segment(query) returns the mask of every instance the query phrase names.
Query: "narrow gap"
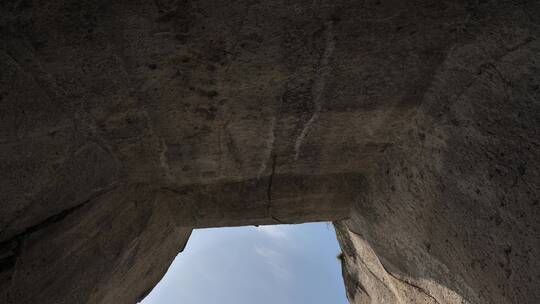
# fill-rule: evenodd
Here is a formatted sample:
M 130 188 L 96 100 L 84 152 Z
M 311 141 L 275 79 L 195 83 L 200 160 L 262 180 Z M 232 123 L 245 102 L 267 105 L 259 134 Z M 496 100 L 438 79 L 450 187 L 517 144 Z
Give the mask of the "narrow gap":
M 254 227 L 252 226 L 202 229 L 194 230 L 186 247 L 176 258 L 161 281 L 140 303 L 145 304 L 171 304 L 175 303 L 202 304 L 222 303 L 227 304 L 329 304 L 347 303 L 339 258 L 340 250 L 332 224 L 325 222 L 294 225 L 275 225 Z

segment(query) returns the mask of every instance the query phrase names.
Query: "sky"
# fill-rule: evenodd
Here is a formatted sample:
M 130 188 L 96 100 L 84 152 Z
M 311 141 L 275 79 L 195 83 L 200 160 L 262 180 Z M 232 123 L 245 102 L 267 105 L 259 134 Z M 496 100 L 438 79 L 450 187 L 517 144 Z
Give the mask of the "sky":
M 185 249 L 177 256 L 164 277 L 152 291 L 141 303 L 146 304 L 324 304 L 347 304 L 341 270 L 340 262 L 336 257 L 340 251 L 333 227 L 330 223 L 307 223 L 309 224 L 291 225 L 254 226 L 202 229 L 194 230 Z

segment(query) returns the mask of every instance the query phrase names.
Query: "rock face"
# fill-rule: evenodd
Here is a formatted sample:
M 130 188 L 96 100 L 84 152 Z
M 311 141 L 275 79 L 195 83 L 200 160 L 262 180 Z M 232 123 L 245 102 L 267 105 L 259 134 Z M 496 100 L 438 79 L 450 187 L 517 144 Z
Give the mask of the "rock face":
M 343 252 L 343 272 L 350 303 L 540 303 L 540 258 L 540 1 L 433 1 L 429 0 L 305 1 L 100 1 L 58 0 L 43 2 L 21 0 L 0 3 L 0 303 L 134 303 L 151 290 L 186 243 L 192 228 L 334 220 Z

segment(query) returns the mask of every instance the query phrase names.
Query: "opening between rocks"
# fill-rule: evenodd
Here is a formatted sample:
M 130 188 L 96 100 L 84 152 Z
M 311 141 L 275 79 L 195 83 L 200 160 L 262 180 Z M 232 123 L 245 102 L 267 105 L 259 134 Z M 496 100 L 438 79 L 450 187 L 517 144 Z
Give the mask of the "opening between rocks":
M 221 303 L 248 304 L 257 303 L 308 304 L 347 303 L 343 280 L 341 274 L 340 250 L 332 224 L 328 222 L 320 222 L 294 225 L 249 226 L 200 229 L 194 230 L 185 249 L 178 255 L 161 281 L 140 303 L 145 304 L 170 304 L 177 303 L 202 304 Z

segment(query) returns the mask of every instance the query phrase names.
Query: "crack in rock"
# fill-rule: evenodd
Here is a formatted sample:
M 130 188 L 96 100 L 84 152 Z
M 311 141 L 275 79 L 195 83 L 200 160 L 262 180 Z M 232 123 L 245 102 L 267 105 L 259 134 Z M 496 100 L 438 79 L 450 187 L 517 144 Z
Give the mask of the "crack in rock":
M 407 285 L 412 287 L 417 290 L 421 293 L 426 295 L 429 298 L 435 302 L 435 303 L 440 304 L 440 302 L 433 296 L 429 293 L 423 288 L 419 286 L 400 278 L 388 271 L 386 267 L 379 261 L 380 264 L 386 273 L 393 278 Z
M 4 270 L 12 268 L 15 268 L 19 258 L 22 253 L 22 246 L 28 235 L 30 235 L 38 231 L 45 229 L 50 226 L 63 220 L 74 212 L 95 201 L 95 199 L 104 194 L 114 190 L 118 187 L 113 185 L 113 187 L 96 194 L 80 204 L 73 206 L 58 213 L 50 216 L 38 223 L 25 229 L 24 231 L 6 240 L 0 242 L 0 270 Z
M 269 179 L 267 191 L 267 206 L 266 213 L 268 217 L 272 219 L 276 222 L 281 224 L 284 222 L 272 215 L 272 193 L 273 179 L 275 174 L 276 162 L 277 157 L 274 153 L 271 157 L 272 157 L 272 161 L 271 174 L 269 175 Z

